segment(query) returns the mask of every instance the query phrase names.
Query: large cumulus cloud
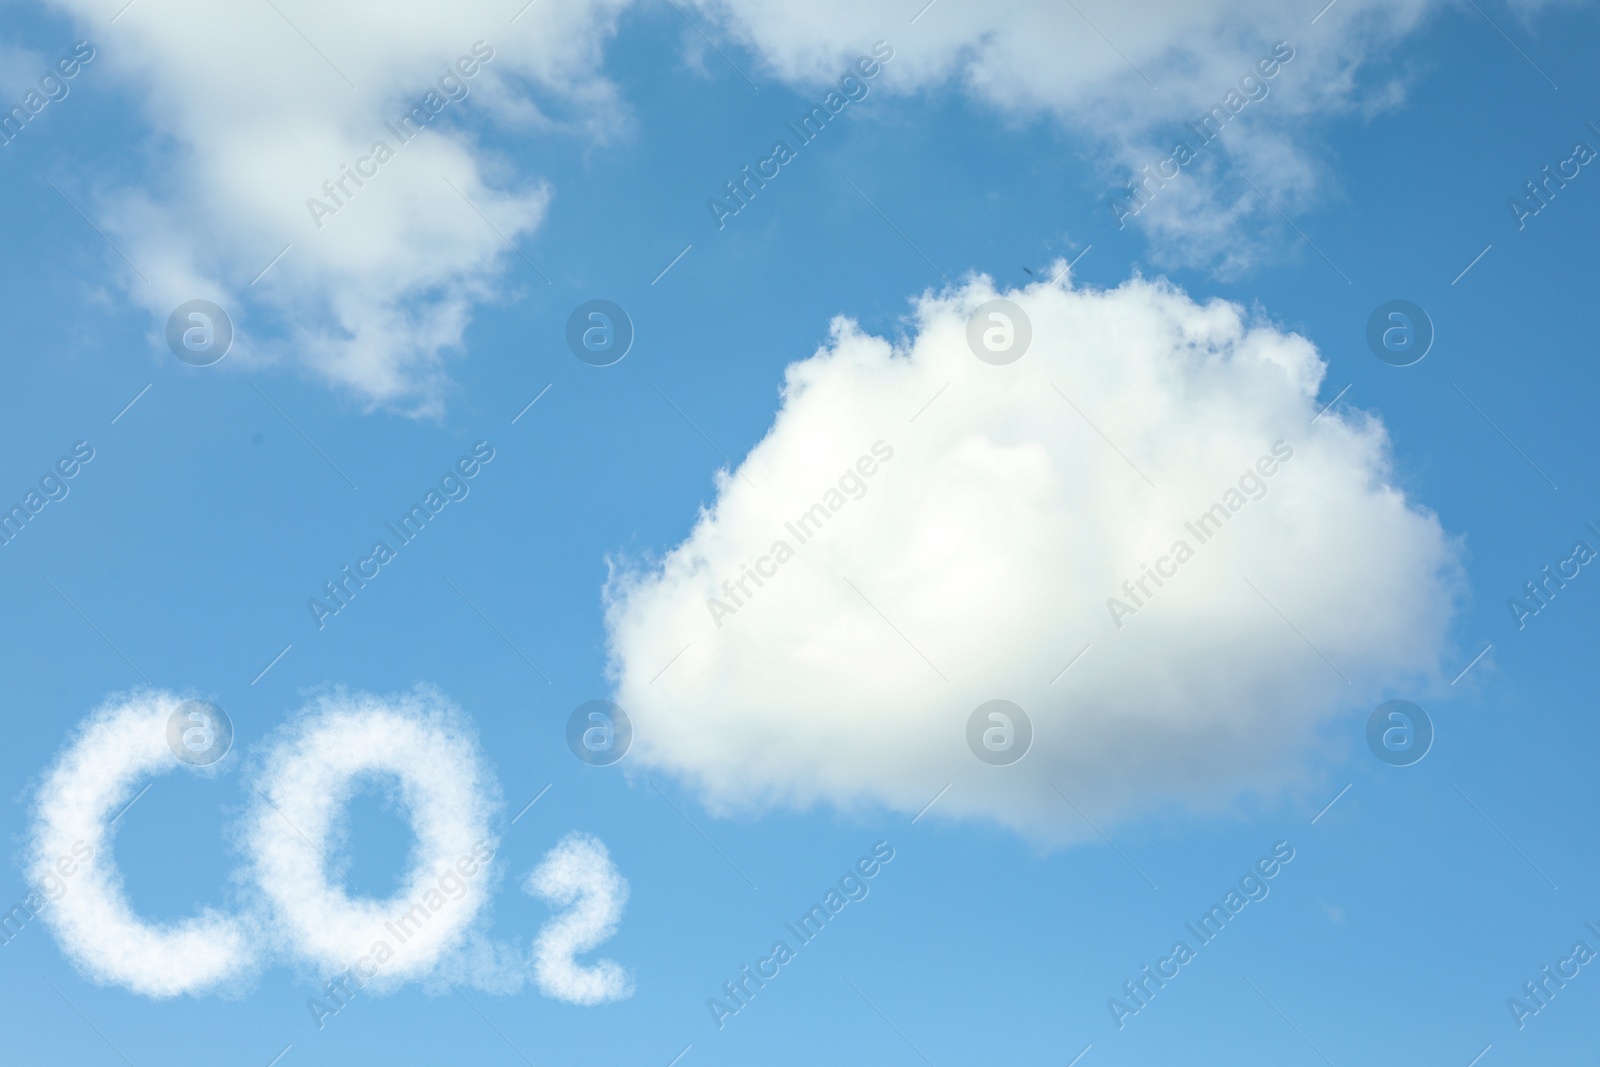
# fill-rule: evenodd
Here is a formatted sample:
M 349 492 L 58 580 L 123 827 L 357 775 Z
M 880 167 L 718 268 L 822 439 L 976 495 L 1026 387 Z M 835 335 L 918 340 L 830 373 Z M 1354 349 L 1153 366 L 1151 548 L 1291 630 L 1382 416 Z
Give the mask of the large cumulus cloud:
M 894 344 L 838 319 L 826 347 L 789 368 L 775 425 L 734 471 L 720 473 L 716 498 L 684 540 L 658 561 L 619 568 L 608 587 L 608 628 L 616 697 L 634 719 L 636 759 L 694 783 L 714 808 L 873 803 L 913 813 L 950 782 L 936 812 L 987 817 L 1041 837 L 1068 839 L 1089 830 L 1062 792 L 1096 822 L 1174 800 L 1203 804 L 1292 780 L 1319 725 L 1401 683 L 1434 675 L 1453 607 L 1457 551 L 1435 517 L 1395 487 L 1386 432 L 1378 419 L 1337 409 L 1316 417 L 1324 367 L 1312 343 L 1219 300 L 1201 305 L 1170 285 L 1137 279 L 1107 291 L 1044 283 L 1008 295 L 1032 322 L 1032 346 L 1010 366 L 980 362 L 968 345 L 968 315 L 997 294 L 984 279 L 919 302 L 912 337 Z M 980 764 L 964 740 L 968 715 L 989 699 L 1011 699 L 1029 714 L 1037 734 L 1028 756 L 1010 767 Z M 1227 512 L 1204 542 L 1185 526 L 1219 503 Z M 1156 565 L 1171 575 L 1160 585 L 1135 583 Z M 817 503 L 829 517 L 793 525 Z

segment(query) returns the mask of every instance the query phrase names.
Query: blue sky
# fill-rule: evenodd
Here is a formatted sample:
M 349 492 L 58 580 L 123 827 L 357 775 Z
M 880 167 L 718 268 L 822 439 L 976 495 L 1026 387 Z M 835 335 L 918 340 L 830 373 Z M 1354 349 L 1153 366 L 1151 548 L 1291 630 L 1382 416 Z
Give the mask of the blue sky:
M 956 0 L 945 0 L 902 29 L 878 80 L 720 231 L 705 202 L 828 89 L 794 71 L 804 31 L 754 5 L 626 6 L 582 77 L 609 89 L 487 82 L 440 120 L 494 188 L 548 192 L 513 242 L 482 232 L 464 332 L 399 392 L 328 370 L 326 309 L 244 284 L 287 242 L 286 273 L 321 234 L 218 229 L 232 206 L 203 157 L 213 116 L 173 119 L 177 78 L 116 10 L 6 5 L 6 102 L 81 39 L 99 53 L 0 156 L 8 247 L 0 303 L 13 354 L 4 364 L 0 498 L 10 506 L 80 440 L 94 456 L 0 553 L 12 734 L 0 757 L 11 851 L 0 899 L 23 900 L 41 785 L 81 720 L 140 685 L 215 702 L 232 718 L 235 746 L 213 775 L 162 774 L 116 824 L 114 857 L 136 910 L 150 924 L 254 907 L 242 837 L 265 749 L 318 693 L 439 690 L 470 724 L 498 791 L 496 876 L 479 928 L 522 952 L 561 909 L 522 892 L 524 876 L 574 829 L 601 839 L 631 890 L 615 934 L 582 956 L 615 960 L 632 973 L 632 996 L 595 1006 L 426 979 L 358 995 L 320 1030 L 306 1004 L 321 987 L 314 967 L 278 949 L 223 989 L 159 999 L 123 987 L 63 951 L 46 910 L 0 950 L 0 984 L 17 1053 L 91 1063 L 581 1062 L 698 1063 L 1121 1063 L 1543 1063 L 1590 1048 L 1600 981 L 1586 966 L 1520 1028 L 1506 1004 L 1600 925 L 1591 839 L 1595 596 L 1586 568 L 1520 629 L 1506 602 L 1583 540 L 1600 549 L 1600 486 L 1591 466 L 1590 276 L 1600 208 L 1587 165 L 1519 230 L 1506 202 L 1581 139 L 1600 149 L 1596 18 L 1587 7 L 1430 6 L 1389 37 L 1308 10 L 1292 18 L 1298 55 L 1236 122 L 1263 121 L 1229 165 L 1179 179 L 1199 189 L 1177 217 L 1119 230 L 1105 204 L 1145 148 L 1181 135 L 1181 122 L 1142 102 L 1086 123 L 1079 109 L 1149 86 L 1132 77 L 1041 106 L 987 96 L 978 78 L 917 66 Z M 1222 760 L 1204 801 L 1163 795 L 1135 811 L 1107 799 L 1092 833 L 1063 803 L 1058 834 L 985 799 L 918 816 L 868 778 L 836 793 L 797 772 L 788 794 L 723 804 L 717 761 L 650 736 L 706 723 L 640 707 L 638 750 L 609 768 L 577 761 L 564 741 L 568 714 L 586 700 L 617 697 L 636 665 L 605 617 L 607 570 L 665 557 L 728 492 L 716 478 L 769 436 L 786 368 L 828 344 L 834 315 L 909 345 L 920 331 L 913 302 L 985 274 L 1000 293 L 1038 283 L 1078 255 L 1069 285 L 1095 292 L 1161 276 L 1199 303 L 1218 297 L 1313 345 L 1328 367 L 1314 407 L 1382 419 L 1393 449 L 1392 485 L 1436 518 L 1462 571 L 1435 647 L 1355 697 L 1302 708 L 1308 732 L 1280 757 L 1272 787 Z M 391 564 L 320 630 L 305 604 L 480 441 L 495 456 Z M 721 1029 L 706 1006 L 879 841 L 894 849 L 868 887 Z M 1254 901 L 1120 1029 L 1107 1005 L 1280 841 L 1294 852 Z M 346 878 L 374 898 L 398 891 L 413 847 L 406 813 L 381 779 L 350 804 Z M 165 293 L 211 269 L 241 329 L 236 349 L 214 367 L 188 367 L 164 347 Z M 1428 756 L 1407 768 L 1380 763 L 1364 741 L 1368 712 L 1392 697 L 1419 703 L 1437 730 Z M 637 331 L 626 359 L 597 369 L 566 349 L 567 315 L 594 297 L 620 304 Z M 1397 297 L 1422 305 L 1437 331 L 1426 359 L 1397 369 L 1367 349 L 1368 314 Z M 1381 634 L 1433 588 L 1416 577 L 1343 617 L 1295 621 Z M 1359 554 L 1297 558 L 1294 543 L 1251 548 L 1353 582 L 1394 545 L 1350 536 Z M 408 100 L 481 33 L 466 28 L 394 81 Z M 812 738 L 758 701 L 733 709 L 799 753 Z M 409 213 L 487 226 L 441 185 Z M 412 239 L 419 303 L 457 282 Z M 867 728 L 886 782 L 918 746 Z M 1250 175 L 1274 201 L 1207 230 L 1207 214 L 1248 194 Z M 1252 59 L 1285 35 L 1228 25 L 1227 46 Z M 1166 740 L 1135 715 L 1123 737 L 1132 766 Z M 1332 53 L 1360 55 L 1349 84 L 1313 94 Z M 800 437 L 768 443 L 853 457 L 872 443 Z M 1077 395 L 1108 431 L 1140 415 Z M 1090 590 L 1059 589 L 1097 613 L 1121 570 Z M 1231 82 L 1194 63 L 1185 75 L 1215 99 Z M 1159 84 L 1163 43 L 1127 47 Z M 134 193 L 162 202 L 165 221 L 141 230 Z M 347 295 L 358 281 L 313 271 L 303 284 Z M 343 67 L 361 47 L 310 32 Z M 273 172 L 272 144 L 227 166 Z M 549 121 L 516 119 L 514 100 L 538 102 Z M 171 267 L 162 249 L 219 250 Z M 154 277 L 143 285 L 97 227 Z M 1121 678 L 1130 715 L 1143 698 L 1133 672 Z M 1084 359 L 1117 355 L 1039 334 Z M 926 731 L 968 713 L 928 708 Z M 1080 26 L 1070 48 L 1106 45 Z M 792 513 L 822 487 L 802 479 Z

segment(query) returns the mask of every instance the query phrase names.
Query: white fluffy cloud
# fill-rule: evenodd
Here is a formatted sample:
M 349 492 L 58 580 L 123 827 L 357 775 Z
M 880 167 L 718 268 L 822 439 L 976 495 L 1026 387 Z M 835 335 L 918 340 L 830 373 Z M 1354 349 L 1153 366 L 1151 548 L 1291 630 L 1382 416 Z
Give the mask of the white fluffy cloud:
M 1108 292 L 1042 283 L 1008 295 L 1031 319 L 1032 346 L 1011 366 L 982 363 L 968 346 L 967 317 L 996 293 L 984 279 L 920 302 L 912 338 L 897 347 L 838 319 L 827 347 L 790 367 L 774 427 L 731 474 L 685 541 L 654 565 L 618 571 L 608 589 L 608 627 L 617 701 L 633 716 L 637 763 L 678 774 L 720 809 L 868 802 L 915 813 L 949 782 L 935 812 L 988 817 L 1042 838 L 1069 839 L 1089 832 L 1062 793 L 1096 822 L 1169 803 L 1220 804 L 1242 789 L 1288 783 L 1319 726 L 1399 685 L 1434 676 L 1453 607 L 1457 552 L 1435 518 L 1393 485 L 1386 431 L 1375 418 L 1332 411 L 1314 420 L 1324 367 L 1311 343 L 1218 300 L 1201 306 L 1170 285 L 1136 279 Z M 1036 738 L 1022 762 L 999 768 L 978 762 L 964 740 L 970 714 L 990 699 L 1014 700 L 1031 718 Z M 1200 537 L 1186 525 L 1221 506 Z
M 91 187 L 89 212 L 138 269 L 124 271 L 128 292 L 152 311 L 158 332 L 179 302 L 208 298 L 231 310 L 241 334 L 235 360 L 295 358 L 370 404 L 427 411 L 441 403 L 446 356 L 459 345 L 473 306 L 501 290 L 510 271 L 530 286 L 545 285 L 507 244 L 532 231 L 545 212 L 550 191 L 534 177 L 509 175 L 459 124 L 473 111 L 524 125 L 543 119 L 530 93 L 577 103 L 583 115 L 609 110 L 610 88 L 596 72 L 620 0 L 545 1 L 511 22 L 517 8 L 486 1 L 312 4 L 303 0 L 221 6 L 196 0 L 140 0 L 111 21 L 126 0 L 52 0 L 99 50 L 93 76 L 111 75 L 134 91 L 151 126 L 160 135 L 150 188 Z M 344 207 L 317 226 L 307 199 L 338 205 L 322 188 L 370 155 L 380 140 L 395 154 L 359 186 L 345 179 Z M 442 107 L 418 138 L 405 144 L 388 128 L 431 93 Z M 494 55 L 468 78 L 452 68 L 479 41 Z M 452 72 L 469 95 L 450 103 L 439 79 Z M 251 283 L 286 245 L 293 246 L 258 282 Z
M 1221 102 L 1277 41 L 1288 41 L 1295 57 L 1265 84 L 1267 97 L 1240 110 L 1237 119 L 1138 214 L 1135 224 L 1148 227 L 1158 263 L 1205 263 L 1229 271 L 1244 267 L 1257 253 L 1252 243 L 1240 241 L 1240 222 L 1280 224 L 1275 212 L 1241 177 L 1252 182 L 1286 212 L 1304 208 L 1326 192 L 1306 138 L 1308 121 L 1345 109 L 1393 103 L 1397 89 L 1386 79 L 1363 91 L 1356 76 L 1364 61 L 1387 52 L 1439 4 L 1434 0 L 1343 0 L 1312 24 L 1317 9 L 1265 0 L 1078 0 L 999 0 L 989 3 L 936 2 L 919 13 L 926 0 L 883 5 L 834 0 L 795 5 L 784 0 L 695 0 L 731 34 L 763 59 L 771 76 L 803 86 L 835 81 L 877 39 L 896 49 L 881 81 L 908 93 L 954 82 L 1010 115 L 1052 114 L 1085 135 L 1104 152 L 1094 164 L 1107 182 L 1107 192 L 1169 156 L 1180 138 L 1199 150 L 1199 140 L 1183 126 Z
M 537 176 L 517 172 L 468 132 L 482 116 L 508 127 L 550 126 L 546 105 L 561 106 L 572 124 L 600 137 L 625 125 L 626 106 L 600 72 L 606 45 L 631 0 L 544 0 L 523 11 L 486 0 L 318 5 L 302 0 L 233 6 L 176 0 L 45 0 L 70 16 L 100 52 L 92 76 L 110 76 L 134 93 L 151 128 L 150 177 L 133 188 L 95 177 L 65 180 L 135 267 L 122 269 L 129 294 L 151 311 L 155 343 L 173 307 L 198 297 L 230 308 L 240 329 L 234 361 L 296 360 L 370 406 L 434 413 L 448 392 L 449 366 L 477 304 L 544 282 L 508 243 L 527 239 L 550 207 L 551 191 Z M 1257 259 L 1260 246 L 1239 236 L 1317 204 L 1330 172 L 1308 140 L 1316 120 L 1343 110 L 1387 106 L 1402 95 L 1400 78 L 1359 74 L 1368 60 L 1391 53 L 1440 0 L 1341 0 L 1311 25 L 1311 11 L 1266 0 L 1082 0 L 1068 6 L 1043 0 L 889 5 L 833 0 L 696 0 L 698 22 L 754 51 L 766 76 L 812 91 L 881 38 L 897 50 L 880 83 L 908 92 L 959 85 L 1006 114 L 1050 114 L 1089 137 L 1107 194 L 1170 156 L 1185 127 L 1228 96 L 1276 40 L 1289 41 L 1296 56 L 1237 117 L 1132 219 L 1150 232 L 1154 261 L 1238 271 Z M 439 88 L 439 79 L 480 40 L 495 54 L 417 140 L 403 146 L 386 127 Z M 316 226 L 306 201 L 342 179 L 349 204 Z M 382 140 L 395 154 L 357 188 L 344 176 Z

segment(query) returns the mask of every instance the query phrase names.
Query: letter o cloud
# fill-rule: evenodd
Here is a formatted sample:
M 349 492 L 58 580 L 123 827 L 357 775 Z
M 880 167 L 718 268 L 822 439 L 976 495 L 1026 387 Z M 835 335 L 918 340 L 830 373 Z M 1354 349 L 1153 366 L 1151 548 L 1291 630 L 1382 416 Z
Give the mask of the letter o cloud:
M 246 842 L 258 883 L 291 951 L 326 971 L 342 971 L 385 941 L 395 956 L 383 965 L 380 981 L 396 983 L 428 973 L 443 954 L 459 946 L 488 896 L 490 877 L 469 880 L 465 895 L 430 911 L 424 899 L 443 873 L 479 842 L 495 843 L 488 821 L 496 795 L 474 742 L 442 698 L 424 689 L 392 702 L 370 696 L 339 694 L 322 698 L 313 715 L 288 729 L 265 758 L 259 798 L 247 821 Z M 413 864 L 391 899 L 355 898 L 329 881 L 328 858 L 342 843 L 347 827 L 343 815 L 360 778 L 375 775 L 393 775 L 414 831 Z

